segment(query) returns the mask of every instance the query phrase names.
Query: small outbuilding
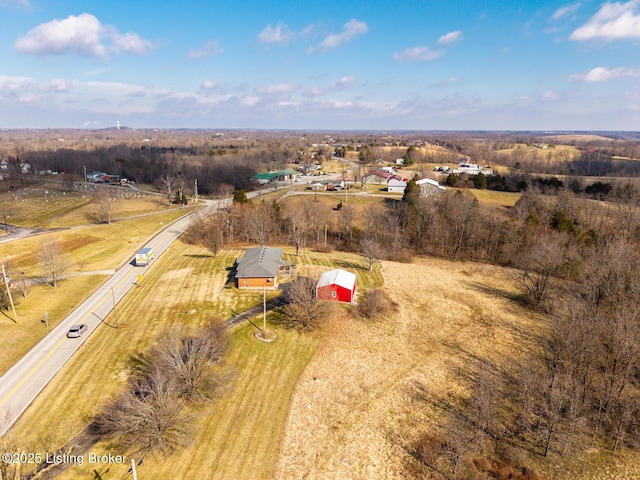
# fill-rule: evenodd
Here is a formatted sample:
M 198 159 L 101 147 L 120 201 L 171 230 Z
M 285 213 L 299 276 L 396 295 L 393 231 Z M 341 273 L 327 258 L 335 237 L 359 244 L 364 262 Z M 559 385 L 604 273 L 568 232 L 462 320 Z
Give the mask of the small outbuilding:
M 424 196 L 423 197 L 435 194 L 440 194 L 446 192 L 446 187 L 442 186 L 436 181 L 428 178 L 424 178 L 416 181 L 416 185 L 420 187 L 420 196 Z
M 354 302 L 356 293 L 356 275 L 341 269 L 337 269 L 323 273 L 316 286 L 316 298 L 324 300 L 330 300 L 344 302 Z

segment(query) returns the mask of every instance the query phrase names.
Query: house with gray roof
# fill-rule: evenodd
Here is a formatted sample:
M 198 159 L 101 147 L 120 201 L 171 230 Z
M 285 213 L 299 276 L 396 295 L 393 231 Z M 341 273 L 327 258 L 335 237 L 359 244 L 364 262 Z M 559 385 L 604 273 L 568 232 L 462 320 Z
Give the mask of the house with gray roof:
M 282 248 L 266 247 L 253 247 L 246 250 L 244 256 L 236 261 L 236 277 L 237 287 L 241 289 L 264 288 L 276 289 L 278 286 L 279 275 L 283 267 L 287 266 L 287 262 L 282 259 Z

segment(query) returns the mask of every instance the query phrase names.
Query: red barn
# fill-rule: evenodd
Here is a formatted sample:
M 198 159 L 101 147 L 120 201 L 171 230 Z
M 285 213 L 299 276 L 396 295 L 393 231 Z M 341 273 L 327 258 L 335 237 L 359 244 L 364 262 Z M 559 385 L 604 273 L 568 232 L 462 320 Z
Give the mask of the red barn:
M 344 302 L 351 302 L 355 300 L 356 288 L 356 275 L 340 269 L 337 269 L 323 273 L 316 286 L 316 296 L 318 299 L 339 301 Z

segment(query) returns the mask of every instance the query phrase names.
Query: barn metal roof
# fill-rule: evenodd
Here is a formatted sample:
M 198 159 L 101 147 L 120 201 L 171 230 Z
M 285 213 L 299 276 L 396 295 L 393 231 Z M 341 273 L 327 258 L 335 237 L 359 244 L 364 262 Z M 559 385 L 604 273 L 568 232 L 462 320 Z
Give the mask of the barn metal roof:
M 350 272 L 340 269 L 336 269 L 328 272 L 324 272 L 320 278 L 316 286 L 317 288 L 329 285 L 335 284 L 344 288 L 351 290 L 355 287 L 356 281 L 356 275 Z

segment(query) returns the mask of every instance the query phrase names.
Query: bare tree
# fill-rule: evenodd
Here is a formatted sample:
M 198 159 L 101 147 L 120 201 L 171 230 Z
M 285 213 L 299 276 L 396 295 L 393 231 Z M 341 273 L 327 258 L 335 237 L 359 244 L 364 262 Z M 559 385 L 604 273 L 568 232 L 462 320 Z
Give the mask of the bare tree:
M 287 219 L 290 233 L 296 249 L 296 256 L 298 256 L 300 247 L 304 245 L 304 240 L 307 234 L 308 228 L 308 222 L 304 210 L 297 209 L 293 209 L 289 213 Z
M 40 243 L 40 259 L 42 267 L 50 276 L 50 282 L 53 287 L 55 287 L 60 276 L 68 269 L 69 265 L 68 259 L 64 256 L 59 238 L 55 236 L 46 236 Z
M 108 186 L 98 186 L 95 191 L 94 196 L 94 201 L 96 205 L 97 213 L 96 217 L 99 222 L 110 224 L 112 219 L 113 206 L 118 196 L 118 192 L 115 188 Z
M 345 204 L 340 211 L 343 227 L 346 232 L 346 237 L 348 241 L 348 245 L 351 246 L 353 242 L 355 223 L 355 212 L 352 206 L 348 204 Z
M 218 205 L 218 210 L 222 210 L 224 208 L 228 208 L 230 203 L 229 197 L 233 193 L 234 189 L 233 185 L 226 183 L 221 183 L 216 190 L 216 194 Z
M 315 281 L 308 277 L 298 277 L 292 282 L 287 294 L 288 304 L 283 308 L 288 320 L 289 325 L 299 330 L 304 331 L 314 330 L 319 326 L 320 322 L 326 315 L 328 311 L 328 302 L 317 300 L 315 293 Z
M 197 401 L 212 399 L 229 377 L 223 370 L 224 356 L 228 346 L 228 338 L 224 324 L 213 320 L 210 324 L 195 335 L 185 334 L 177 330 L 165 335 L 163 341 L 151 350 L 149 354 L 138 359 L 139 366 L 129 388 L 101 412 L 96 421 L 99 433 L 114 441 L 123 452 L 144 456 L 155 452 L 167 453 L 184 446 L 191 437 L 195 418 L 188 411 Z
M 160 344 L 152 350 L 150 357 L 153 361 L 152 369 L 157 369 L 172 378 L 175 382 L 178 395 L 188 401 L 212 398 L 226 378 L 221 368 L 223 357 L 229 343 L 225 328 L 223 323 L 211 323 L 200 335 L 191 335 L 175 330 L 166 335 Z
M 167 196 L 168 204 L 171 205 L 173 198 L 173 193 L 176 187 L 176 177 L 168 175 L 166 176 L 160 176 L 159 181 L 160 187 L 163 189 Z
M 374 262 L 379 259 L 383 256 L 383 249 L 380 243 L 371 237 L 367 237 L 360 242 L 360 248 L 361 252 L 364 256 L 368 263 L 368 270 L 372 272 L 373 268 Z
M 148 454 L 156 452 L 169 453 L 186 444 L 191 435 L 193 424 L 193 418 L 187 414 L 185 402 L 176 395 L 176 384 L 170 376 L 157 369 L 151 376 L 138 380 L 112 404 L 103 411 L 97 421 L 101 433 L 113 439 L 122 451 L 131 454 L 136 454 L 144 457 Z
M 531 248 L 520 257 L 520 265 L 522 269 L 520 277 L 520 281 L 526 290 L 528 298 L 534 307 L 540 306 L 545 300 L 549 292 L 551 278 L 559 272 L 561 268 L 567 260 L 569 253 L 567 244 L 568 238 L 563 235 L 556 235 L 554 236 L 545 236 L 538 239 Z

